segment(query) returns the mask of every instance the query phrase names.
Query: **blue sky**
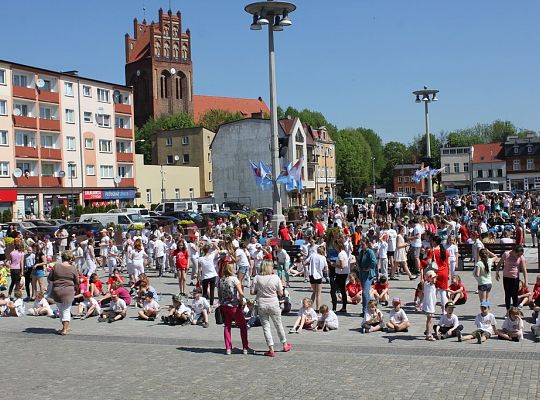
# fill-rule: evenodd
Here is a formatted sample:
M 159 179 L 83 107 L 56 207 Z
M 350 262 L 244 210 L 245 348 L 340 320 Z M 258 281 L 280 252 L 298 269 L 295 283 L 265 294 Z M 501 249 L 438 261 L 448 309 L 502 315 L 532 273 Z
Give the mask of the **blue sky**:
M 423 108 L 415 103 L 411 92 L 426 85 L 440 90 L 439 102 L 431 107 L 431 131 L 450 130 L 506 118 L 521 127 L 540 131 L 540 23 L 540 2 L 536 0 L 505 1 L 501 0 L 408 1 L 398 0 L 296 0 L 297 10 L 291 16 L 294 26 L 276 34 L 278 101 L 279 105 L 318 110 L 340 128 L 361 126 L 372 128 L 386 141 L 395 140 L 407 142 L 423 130 Z M 124 34 L 132 31 L 134 17 L 143 18 L 143 5 L 148 21 L 156 19 L 158 8 L 168 9 L 168 0 L 139 0 L 47 1 L 29 0 L 24 3 L 24 13 L 19 2 L 10 1 L 3 4 L 3 32 L 14 32 L 4 36 L 0 46 L 0 58 L 57 70 L 78 69 L 82 75 L 124 84 Z M 182 10 L 184 27 L 192 30 L 195 93 L 201 94 L 268 99 L 267 56 L 267 31 L 249 31 L 250 17 L 242 10 L 247 1 L 229 0 L 171 0 L 173 11 Z

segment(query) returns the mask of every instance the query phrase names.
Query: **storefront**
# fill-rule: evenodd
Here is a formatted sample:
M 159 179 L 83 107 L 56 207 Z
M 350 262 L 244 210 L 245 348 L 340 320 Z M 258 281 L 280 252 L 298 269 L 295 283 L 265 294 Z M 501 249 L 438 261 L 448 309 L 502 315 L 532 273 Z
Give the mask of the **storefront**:
M 111 205 L 116 205 L 119 207 L 124 207 L 133 204 L 136 194 L 136 189 L 112 189 L 110 190 L 100 190 L 84 191 L 83 195 L 85 204 L 87 206 L 93 206 L 95 207 Z
M 18 201 L 17 200 L 17 191 L 14 189 L 0 189 L 0 214 L 4 212 L 6 210 L 13 211 L 13 204 Z
M 28 219 L 33 216 L 38 217 L 40 216 L 39 209 L 39 194 L 17 194 L 17 219 Z

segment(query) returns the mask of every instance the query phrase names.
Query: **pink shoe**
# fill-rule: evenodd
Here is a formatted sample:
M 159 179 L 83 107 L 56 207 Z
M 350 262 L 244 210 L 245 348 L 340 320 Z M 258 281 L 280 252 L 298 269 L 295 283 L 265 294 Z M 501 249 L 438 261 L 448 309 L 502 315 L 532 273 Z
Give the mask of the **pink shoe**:
M 287 343 L 283 348 L 283 352 L 288 352 L 293 349 L 293 345 L 289 343 Z
M 273 357 L 275 357 L 275 352 L 273 351 L 268 351 L 264 353 L 264 356 Z

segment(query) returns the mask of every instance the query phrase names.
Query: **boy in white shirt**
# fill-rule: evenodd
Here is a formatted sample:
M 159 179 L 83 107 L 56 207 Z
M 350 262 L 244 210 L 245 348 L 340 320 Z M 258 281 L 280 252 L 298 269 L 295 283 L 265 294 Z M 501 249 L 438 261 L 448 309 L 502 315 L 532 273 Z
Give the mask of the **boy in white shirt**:
M 189 322 L 191 318 L 192 310 L 183 303 L 181 295 L 173 295 L 172 298 L 173 304 L 169 308 L 169 314 L 166 316 L 162 316 L 161 319 L 164 323 L 172 326 L 175 325 L 182 325 Z
M 202 296 L 202 289 L 197 287 L 194 291 L 194 298 L 191 306 L 193 313 L 191 320 L 191 324 L 194 325 L 201 323 L 204 328 L 208 328 L 208 316 L 210 309 L 210 305 L 207 299 Z
M 106 320 L 109 323 L 115 322 L 125 318 L 127 315 L 127 306 L 124 300 L 120 298 L 117 291 L 113 290 L 111 294 L 110 310 L 108 312 L 104 313 L 99 317 L 98 321 L 102 322 Z
M 38 292 L 32 308 L 28 309 L 28 315 L 39 316 L 52 316 L 53 314 L 52 310 L 48 302 L 45 298 L 43 292 Z
M 109 277 L 112 276 L 113 270 L 117 267 L 117 263 L 118 249 L 115 243 L 114 239 L 110 239 L 109 242 L 107 254 L 106 259 L 107 257 L 107 264 L 109 272 Z
M 388 248 L 388 235 L 385 233 L 380 236 L 377 254 L 378 262 L 378 269 L 379 273 L 377 275 L 388 277 L 388 254 L 387 256 Z
M 138 312 L 138 318 L 142 320 L 154 321 L 157 316 L 159 312 L 160 307 L 158 303 L 154 299 L 154 293 L 148 290 L 145 294 L 145 299 L 143 305 L 143 309 Z
M 463 329 L 463 325 L 460 325 L 458 317 L 454 313 L 455 306 L 453 302 L 450 301 L 445 304 L 445 314 L 440 316 L 439 323 L 434 325 L 435 337 L 437 339 L 443 339 L 451 337 L 456 336 L 459 342 L 463 341 L 461 332 Z
M 475 325 L 477 329 L 469 335 L 462 336 L 463 341 L 474 339 L 476 339 L 478 344 L 480 344 L 484 342 L 497 332 L 496 320 L 493 314 L 489 312 L 490 304 L 486 301 L 482 301 L 480 305 L 481 311 L 475 319 Z
M 317 326 L 315 327 L 314 332 L 317 332 L 321 331 L 326 332 L 330 330 L 337 330 L 339 325 L 337 316 L 326 304 L 322 304 L 319 309 L 320 315 L 317 322 Z
M 93 297 L 91 292 L 88 291 L 83 293 L 84 300 L 78 305 L 78 314 L 81 320 L 91 317 L 100 315 L 102 313 L 102 309 L 96 299 Z
M 5 311 L 4 316 L 8 316 L 17 317 L 25 315 L 25 307 L 24 302 L 22 296 L 22 290 L 15 290 L 14 292 L 15 300 L 7 302 L 7 306 Z
M 386 330 L 388 333 L 401 332 L 408 332 L 408 327 L 410 326 L 410 322 L 405 312 L 401 307 L 401 303 L 400 298 L 395 298 L 392 300 L 393 308 L 390 312 L 389 320 L 386 324 Z

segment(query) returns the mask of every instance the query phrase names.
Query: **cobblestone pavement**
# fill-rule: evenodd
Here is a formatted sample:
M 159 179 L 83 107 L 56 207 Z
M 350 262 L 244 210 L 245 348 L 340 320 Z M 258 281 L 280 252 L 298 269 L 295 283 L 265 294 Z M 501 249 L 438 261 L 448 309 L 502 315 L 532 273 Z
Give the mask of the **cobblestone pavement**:
M 42 317 L 2 318 L 0 324 L 4 347 L 3 364 L 11 373 L 3 383 L 3 392 L 11 398 L 94 399 L 98 396 L 135 399 L 151 397 L 155 399 L 182 398 L 260 398 L 266 399 L 313 398 L 330 398 L 387 396 L 401 398 L 460 399 L 481 398 L 530 399 L 539 398 L 540 366 L 540 344 L 534 342 L 530 334 L 530 321 L 525 323 L 526 339 L 519 344 L 491 339 L 486 344 L 458 343 L 454 339 L 434 342 L 423 341 L 425 317 L 405 305 L 412 325 L 409 333 L 401 334 L 378 333 L 363 335 L 358 332 L 360 306 L 349 307 L 349 315 L 340 317 L 340 329 L 334 332 L 288 335 L 295 348 L 290 354 L 278 353 L 274 360 L 262 356 L 265 346 L 261 328 L 249 330 L 250 346 L 257 351 L 252 355 L 224 355 L 222 327 L 214 325 L 212 316 L 209 329 L 196 326 L 173 327 L 135 320 L 136 311 L 132 308 L 126 320 L 113 324 L 99 323 L 93 318 L 83 321 L 73 320 L 73 332 L 64 338 L 54 334 L 59 327 L 58 320 Z M 478 298 L 474 293 L 475 283 L 470 270 L 459 271 L 469 292 L 468 303 L 455 309 L 467 332 L 473 330 L 473 320 L 478 311 Z M 295 278 L 292 282 L 293 313 L 283 318 L 287 330 L 292 324 L 301 298 L 310 294 L 309 285 Z M 403 279 L 391 282 L 391 296 L 400 296 L 404 303 L 412 303 L 416 282 Z M 170 294 L 178 292 L 173 277 L 152 278 L 152 283 L 162 295 L 161 306 L 169 304 Z M 502 324 L 504 313 L 502 283 L 495 283 L 491 298 L 498 325 Z M 537 274 L 536 249 L 526 249 L 531 271 L 529 280 L 532 284 Z M 239 331 L 233 332 L 233 345 L 240 346 Z M 329 304 L 328 288 L 326 284 L 323 300 Z M 390 307 L 381 307 L 386 315 Z

